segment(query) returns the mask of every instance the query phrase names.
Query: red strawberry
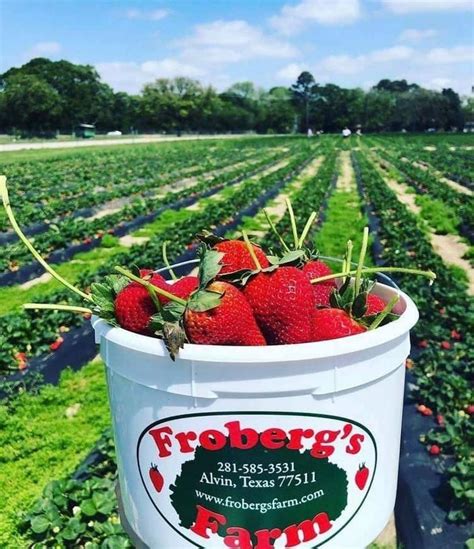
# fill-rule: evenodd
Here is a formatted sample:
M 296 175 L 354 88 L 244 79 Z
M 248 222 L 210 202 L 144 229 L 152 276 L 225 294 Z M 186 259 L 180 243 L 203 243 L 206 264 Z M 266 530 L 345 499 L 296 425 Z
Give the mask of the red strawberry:
M 195 276 L 187 276 L 178 280 L 173 284 L 168 284 L 165 280 L 165 285 L 156 284 L 154 278 L 150 281 L 155 285 L 166 290 L 176 296 L 184 299 L 188 298 L 191 293 L 196 290 L 199 284 L 199 279 Z M 169 298 L 160 295 L 159 299 L 162 304 L 169 302 Z
M 223 294 L 218 306 L 205 311 L 195 311 L 188 308 L 185 313 L 185 330 L 191 343 L 213 345 L 232 345 L 249 346 L 266 345 L 266 342 L 255 320 L 250 305 L 241 291 L 227 282 L 215 281 L 208 286 L 208 290 L 218 292 Z
M 334 339 L 359 334 L 365 332 L 366 328 L 358 323 L 347 314 L 344 310 L 335 308 L 329 308 L 325 309 L 318 309 L 313 312 L 313 337 L 312 341 L 320 341 Z
M 447 350 L 451 349 L 451 343 L 448 341 L 442 341 L 440 345 L 441 348 L 445 350 Z
M 386 305 L 386 302 L 380 297 L 374 294 L 368 294 L 367 299 L 367 310 L 364 316 L 376 315 L 382 312 Z
M 431 445 L 428 450 L 431 455 L 439 455 L 441 451 L 440 447 L 437 445 Z
M 222 267 L 219 274 L 221 275 L 247 269 L 251 270 L 255 270 L 256 266 L 250 254 L 244 241 L 236 240 L 228 240 L 217 243 L 212 247 L 214 249 L 225 254 L 221 260 Z M 266 269 L 270 265 L 266 256 L 262 250 L 257 245 L 252 244 L 254 250 L 261 267 Z
M 312 286 L 307 276 L 300 270 L 295 267 L 281 267 L 271 272 L 261 272 L 248 282 L 243 291 L 249 302 L 259 326 L 269 344 L 292 344 L 310 342 L 312 338 L 312 328 L 311 317 L 314 310 L 314 296 Z
M 152 483 L 154 487 L 157 492 L 161 492 L 162 489 L 164 484 L 164 480 L 156 465 L 152 464 L 149 471 L 149 476 Z
M 312 284 L 315 301 L 315 305 L 318 306 L 330 307 L 330 303 L 329 299 L 331 294 L 336 286 L 335 280 L 327 280 L 316 284 Z M 305 264 L 302 270 L 310 280 L 332 274 L 331 268 L 325 263 L 319 260 L 314 260 Z
M 157 311 L 152 299 L 147 289 L 137 282 L 132 282 L 119 292 L 115 299 L 115 316 L 120 326 L 125 329 L 134 332 L 147 335 L 149 334 L 148 326 L 150 319 Z
M 364 465 L 366 464 L 362 464 L 358 466 L 360 467 L 356 473 L 355 478 L 355 482 L 357 486 L 360 490 L 364 489 L 368 479 L 369 475 L 369 469 Z
M 62 345 L 64 341 L 62 337 L 58 337 L 51 345 L 50 343 L 50 349 L 51 351 L 55 351 Z
M 456 340 L 460 340 L 461 338 L 461 334 L 456 330 L 452 330 L 451 333 L 451 338 Z

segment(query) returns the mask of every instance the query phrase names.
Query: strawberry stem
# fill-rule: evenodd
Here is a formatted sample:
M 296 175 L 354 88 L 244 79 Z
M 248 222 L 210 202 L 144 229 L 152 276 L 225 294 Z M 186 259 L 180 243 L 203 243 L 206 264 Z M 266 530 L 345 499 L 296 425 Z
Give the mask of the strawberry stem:
M 256 257 L 255 251 L 252 244 L 249 239 L 247 233 L 243 229 L 242 233 L 246 246 L 253 260 L 257 270 L 261 272 L 262 268 L 257 256 Z
M 304 242 L 308 234 L 310 229 L 314 222 L 317 216 L 317 214 L 314 210 L 309 217 L 301 235 L 298 242 L 297 248 L 300 249 L 304 246 Z
M 274 234 L 276 235 L 286 252 L 290 252 L 291 250 L 290 249 L 284 241 L 282 237 L 278 232 L 266 209 L 264 207 L 263 211 L 266 218 L 267 222 L 269 225 Z
M 23 308 L 27 310 L 58 310 L 92 314 L 92 310 L 88 308 L 83 307 L 66 305 L 60 304 L 53 304 L 31 303 L 23 303 Z
M 348 240 L 346 246 L 346 253 L 344 257 L 343 262 L 342 271 L 346 271 L 346 270 L 350 269 L 352 257 L 353 245 L 352 240 Z M 348 277 L 344 277 L 344 283 Z
M 145 287 L 149 291 L 153 292 L 154 294 L 158 294 L 163 296 L 182 305 L 186 305 L 187 301 L 183 299 L 178 297 L 171 293 L 155 286 L 149 282 L 135 275 L 129 271 L 119 266 L 115 266 L 115 270 L 129 279 L 138 283 Z
M 163 242 L 162 251 L 163 260 L 173 280 L 177 280 L 178 278 L 174 272 L 171 266 L 167 256 L 167 246 L 168 242 L 164 241 L 166 242 Z
M 357 269 L 354 285 L 354 294 L 356 297 L 359 293 L 361 282 L 361 277 L 368 245 L 369 230 L 368 227 L 364 227 L 363 234 L 362 242 Z
M 385 318 L 392 310 L 395 305 L 399 300 L 399 294 L 395 294 L 391 299 L 384 308 L 377 316 L 376 318 L 371 324 L 368 329 L 369 331 L 377 328 Z
M 287 207 L 289 213 L 292 231 L 293 235 L 295 250 L 298 249 L 299 241 L 298 234 L 295 217 L 291 202 L 287 197 L 285 200 Z
M 92 301 L 92 297 L 71 284 L 60 275 L 53 269 L 47 263 L 24 234 L 18 224 L 15 217 L 11 206 L 6 182 L 7 180 L 5 176 L 0 176 L 0 192 L 5 210 L 9 220 L 15 232 L 34 257 L 44 268 L 51 275 L 59 282 L 70 290 L 77 294 L 84 299 L 88 301 Z
M 397 267 L 374 267 L 372 268 L 366 268 L 362 269 L 361 274 L 375 274 L 381 272 L 383 273 L 388 272 L 395 272 L 411 274 L 423 276 L 430 278 L 430 284 L 436 279 L 436 274 L 431 271 L 424 271 L 416 269 L 405 268 Z M 327 275 L 313 279 L 310 282 L 313 284 L 329 280 L 353 275 L 357 273 L 357 270 L 347 270 L 342 272 Z

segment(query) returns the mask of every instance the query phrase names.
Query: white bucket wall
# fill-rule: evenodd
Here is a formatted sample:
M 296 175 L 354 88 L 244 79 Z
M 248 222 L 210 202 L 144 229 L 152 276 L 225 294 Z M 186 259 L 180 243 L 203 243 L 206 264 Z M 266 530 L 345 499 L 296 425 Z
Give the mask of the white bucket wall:
M 287 346 L 239 347 L 186 345 L 175 362 L 171 361 L 162 341 L 111 327 L 104 321 L 94 317 L 93 324 L 107 370 L 107 376 L 124 510 L 131 526 L 144 543 L 152 548 L 174 549 L 184 547 L 285 547 L 287 543 L 302 549 L 323 545 L 329 548 L 363 548 L 372 542 L 383 529 L 393 511 L 396 493 L 406 357 L 410 350 L 409 331 L 418 319 L 417 309 L 409 297 L 400 291 L 399 319 L 374 331 L 338 340 Z M 255 433 L 265 433 L 256 445 L 248 450 L 234 448 L 225 454 L 227 461 L 213 462 L 211 470 L 201 469 L 193 479 L 181 466 L 197 459 L 195 449 L 203 441 L 185 437 L 181 444 L 175 435 L 191 431 L 202 436 L 209 447 L 225 440 L 228 445 L 250 442 Z M 259 538 L 252 529 L 245 533 L 245 517 L 256 518 L 263 522 Z M 303 458 L 318 472 L 325 462 L 330 469 L 320 474 L 299 471 Z M 375 292 L 388 300 L 396 290 L 378 283 Z M 245 457 L 258 449 L 267 461 L 260 468 L 256 453 L 247 464 Z M 327 460 L 309 456 L 314 444 L 314 452 L 333 452 Z M 333 509 L 334 517 L 325 522 L 325 507 Z M 175 501 L 170 500 L 172 484 L 179 486 Z M 207 448 L 205 460 L 221 455 Z M 273 515 L 278 523 L 268 529 L 266 525 Z M 273 480 L 276 485 L 283 482 L 286 487 L 264 486 Z M 218 476 L 231 486 L 215 484 Z M 285 447 L 276 449 L 283 441 L 281 430 L 285 432 Z M 280 467 L 280 476 L 274 469 L 277 463 L 288 463 Z M 241 434 L 243 429 L 250 429 L 250 439 Z M 184 493 L 192 509 L 185 510 Z M 220 521 L 220 536 L 212 532 Z M 157 466 L 159 475 L 150 470 L 151 463 Z M 306 430 L 298 442 L 298 429 Z M 224 502 L 216 502 L 221 495 L 227 498 Z M 247 475 L 253 463 L 256 469 Z M 234 425 L 239 420 L 240 433 Z

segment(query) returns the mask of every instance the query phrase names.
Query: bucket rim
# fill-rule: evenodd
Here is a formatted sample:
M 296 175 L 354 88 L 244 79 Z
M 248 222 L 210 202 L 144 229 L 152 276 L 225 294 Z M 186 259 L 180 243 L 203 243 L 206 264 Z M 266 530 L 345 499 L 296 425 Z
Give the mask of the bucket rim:
M 400 297 L 400 302 L 405 309 L 397 320 L 391 322 L 372 331 L 337 339 L 315 342 L 295 344 L 258 346 L 242 346 L 202 345 L 186 343 L 183 348 L 179 350 L 176 361 L 235 363 L 252 363 L 256 365 L 282 362 L 329 358 L 368 350 L 386 344 L 403 336 L 407 336 L 410 330 L 416 323 L 419 317 L 418 309 L 412 299 L 403 292 L 381 283 L 376 283 L 374 289 L 376 294 L 383 293 L 389 300 L 396 292 Z M 169 359 L 169 353 L 162 339 L 135 333 L 111 325 L 103 319 L 93 315 L 91 322 L 96 334 L 96 342 L 100 342 L 102 338 L 121 347 L 147 354 Z

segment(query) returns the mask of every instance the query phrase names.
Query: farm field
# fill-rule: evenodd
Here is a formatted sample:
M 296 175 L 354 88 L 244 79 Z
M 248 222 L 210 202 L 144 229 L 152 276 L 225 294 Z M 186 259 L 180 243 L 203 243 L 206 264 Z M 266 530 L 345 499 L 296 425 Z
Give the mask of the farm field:
M 423 279 L 397 274 L 395 282 L 414 299 L 420 311 L 420 320 L 412 334 L 412 356 L 407 362 L 413 411 L 424 416 L 425 430 L 419 444 L 434 470 L 442 475 L 442 508 L 448 522 L 462 523 L 469 519 L 473 503 L 471 449 L 473 434 L 472 356 L 474 275 L 474 136 L 440 135 L 338 137 L 329 135 L 311 139 L 290 136 L 260 137 L 132 145 L 110 148 L 0 153 L 0 173 L 8 177 L 10 197 L 19 222 L 42 255 L 67 279 L 85 289 L 119 264 L 163 267 L 162 246 L 165 241 L 170 262 L 192 259 L 196 253 L 195 233 L 211 226 L 218 235 L 233 236 L 245 229 L 254 240 L 269 248 L 277 242 L 260 210 L 265 207 L 281 235 L 291 237 L 285 199 L 290 198 L 299 220 L 305 220 L 314 209 L 319 219 L 308 236 L 324 256 L 342 257 L 347 239 L 353 239 L 355 258 L 360 250 L 363 226 L 371 226 L 369 263 L 434 270 L 438 278 L 432 287 Z M 5 547 L 132 547 L 119 522 L 115 489 L 116 472 L 103 365 L 97 357 L 89 324 L 83 316 L 62 311 L 23 311 L 24 302 L 74 303 L 69 293 L 37 266 L 12 232 L 3 210 L 0 214 L 0 494 L 0 546 Z

